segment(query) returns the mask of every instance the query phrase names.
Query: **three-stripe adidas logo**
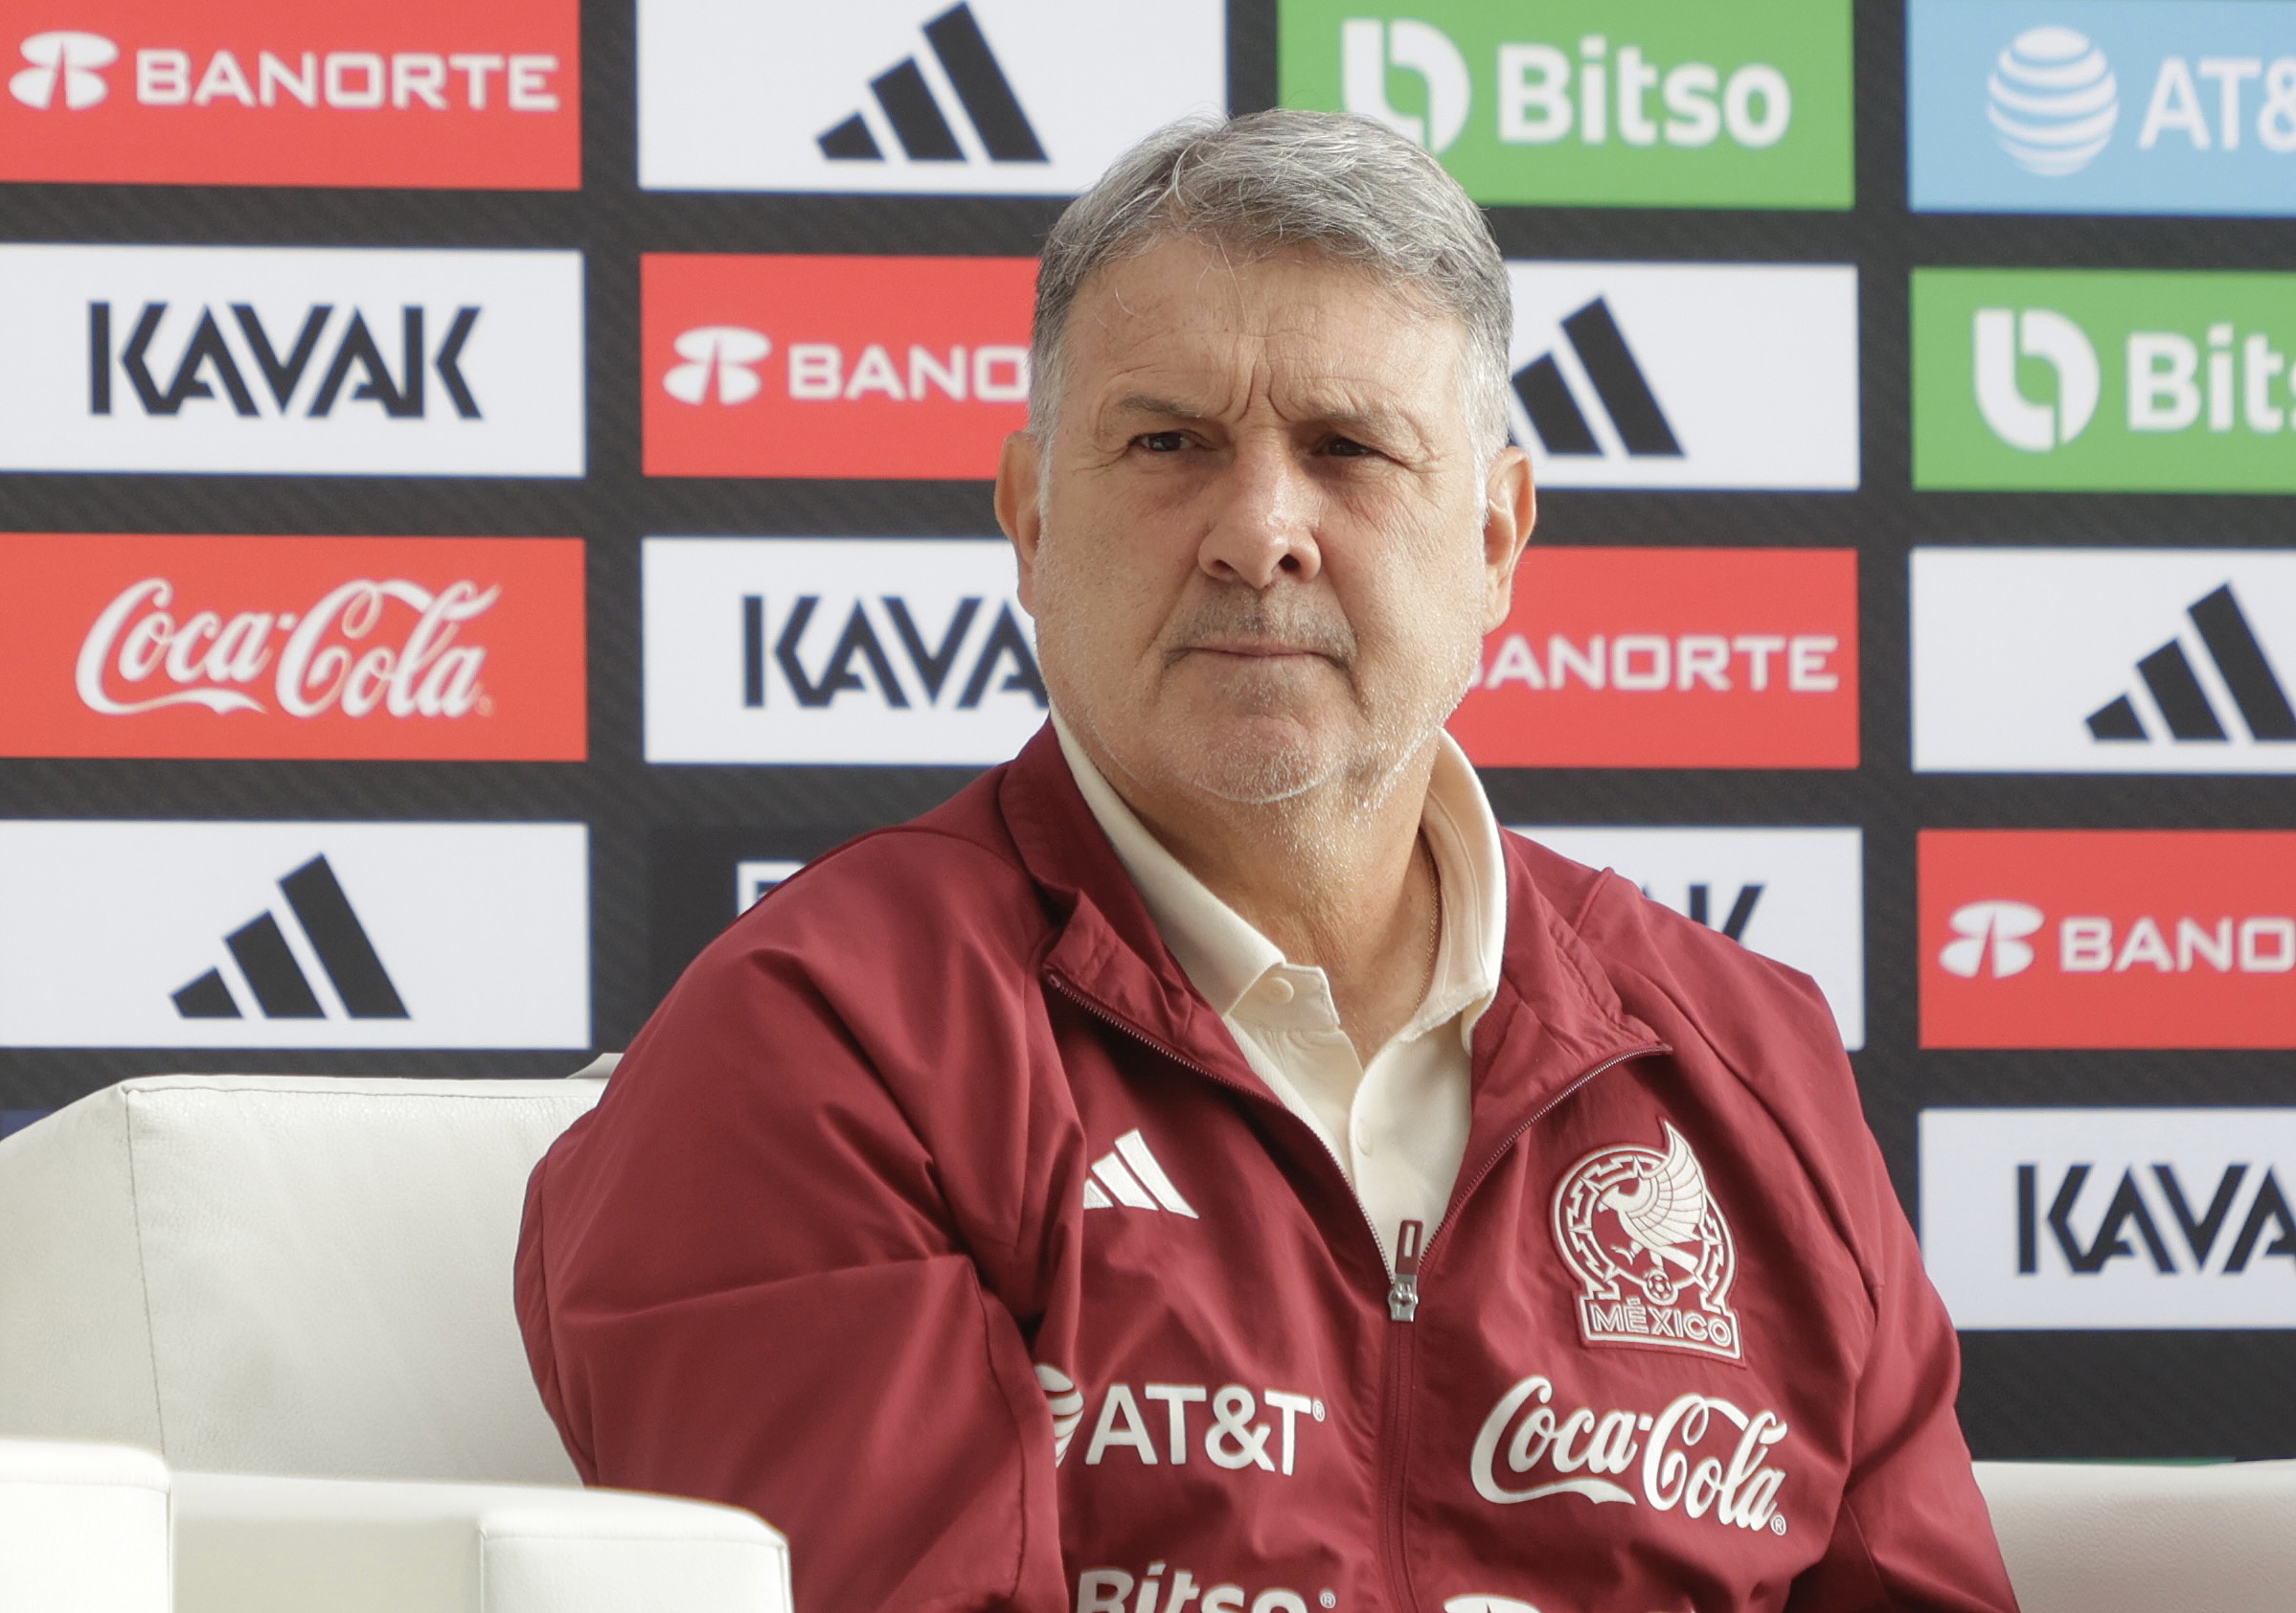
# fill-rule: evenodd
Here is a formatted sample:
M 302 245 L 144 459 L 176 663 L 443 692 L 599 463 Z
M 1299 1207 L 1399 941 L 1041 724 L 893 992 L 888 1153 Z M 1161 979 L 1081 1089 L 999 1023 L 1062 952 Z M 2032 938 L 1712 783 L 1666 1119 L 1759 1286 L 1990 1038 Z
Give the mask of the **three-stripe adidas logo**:
M 1149 1149 L 1140 1130 L 1136 1128 L 1118 1138 L 1112 1150 L 1094 1162 L 1082 1193 L 1085 1210 L 1122 1207 L 1154 1213 L 1168 1212 L 1191 1218 L 1200 1218 L 1171 1180 Z
M 2296 741 L 2296 714 L 2228 582 L 2189 606 L 2187 613 L 2250 736 L 2259 742 Z M 2172 639 L 2138 661 L 2136 670 L 2171 740 L 2229 742 L 2231 735 L 2179 640 Z M 2103 742 L 2151 742 L 2156 738 L 2128 694 L 2123 694 L 2089 716 L 2085 721 L 2094 739 Z
M 279 880 L 288 909 L 348 1016 L 354 1019 L 407 1019 L 408 1011 L 327 858 L 320 854 Z M 329 1016 L 275 914 L 267 911 L 226 936 L 223 943 L 265 1019 L 323 1019 Z M 213 967 L 171 995 L 179 1017 L 188 1019 L 239 1019 L 247 1016 L 220 969 Z
M 1599 296 L 1559 322 L 1570 349 L 1627 455 L 1639 458 L 1682 458 L 1684 451 L 1605 300 Z M 1513 374 L 1512 384 L 1543 448 L 1552 456 L 1603 457 L 1605 451 L 1556 353 L 1551 351 Z
M 968 5 L 962 2 L 922 26 L 932 58 L 989 160 L 996 163 L 1045 163 L 1050 160 Z M 875 106 L 907 158 L 915 162 L 962 163 L 968 159 L 918 56 L 911 55 L 870 81 Z M 858 111 L 818 137 L 819 149 L 831 161 L 883 162 L 887 159 L 865 111 Z

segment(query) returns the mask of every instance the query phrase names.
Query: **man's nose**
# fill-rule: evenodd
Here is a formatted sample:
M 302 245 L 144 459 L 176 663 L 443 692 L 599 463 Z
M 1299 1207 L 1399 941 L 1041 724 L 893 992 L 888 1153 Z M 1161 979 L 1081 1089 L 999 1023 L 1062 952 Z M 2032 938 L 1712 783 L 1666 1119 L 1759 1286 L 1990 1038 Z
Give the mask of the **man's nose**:
M 1198 557 L 1199 568 L 1216 579 L 1264 589 L 1281 578 L 1299 582 L 1312 579 L 1321 567 L 1316 529 L 1321 498 L 1307 466 L 1288 444 L 1260 441 L 1239 445 L 1210 489 L 1210 506 Z

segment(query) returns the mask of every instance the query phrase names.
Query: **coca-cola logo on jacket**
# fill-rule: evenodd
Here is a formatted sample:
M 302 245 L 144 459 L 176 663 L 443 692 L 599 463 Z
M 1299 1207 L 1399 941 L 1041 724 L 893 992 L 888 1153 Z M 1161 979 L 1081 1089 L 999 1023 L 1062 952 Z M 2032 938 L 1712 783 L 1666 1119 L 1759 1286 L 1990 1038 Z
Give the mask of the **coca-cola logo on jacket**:
M 581 760 L 587 752 L 581 546 L 579 540 L 13 534 L 0 537 L 0 680 L 12 693 L 0 712 L 0 754 L 25 756 L 507 760 Z

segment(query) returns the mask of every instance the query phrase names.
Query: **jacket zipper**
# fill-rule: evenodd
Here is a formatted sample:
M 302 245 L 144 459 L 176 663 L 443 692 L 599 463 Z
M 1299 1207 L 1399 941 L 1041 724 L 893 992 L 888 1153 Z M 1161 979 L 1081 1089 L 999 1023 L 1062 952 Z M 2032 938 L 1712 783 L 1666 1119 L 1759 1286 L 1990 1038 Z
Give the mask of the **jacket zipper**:
M 1391 1326 L 1384 1384 L 1377 1529 L 1378 1549 L 1392 1602 L 1398 1611 L 1418 1609 L 1406 1574 L 1401 1542 L 1405 1471 L 1403 1454 L 1409 1428 L 1409 1388 L 1416 1347 L 1416 1317 L 1427 1252 L 1433 1241 L 1417 1219 L 1401 1222 L 1397 1256 L 1390 1266 L 1384 1238 L 1352 1189 L 1348 1196 L 1354 1202 L 1391 1277 L 1386 1296 Z M 1094 1000 L 1057 969 L 1047 966 L 1040 972 L 1066 997 L 1097 1018 L 1185 1068 L 1304 1124 L 1288 1108 L 1186 1056 Z M 1666 1043 L 1652 1043 L 1622 1052 L 1587 1069 L 1509 1133 L 1453 1199 L 1454 1207 L 1462 1207 L 1524 1134 L 1557 1104 L 1602 1074 L 1632 1058 L 1671 1051 Z M 1326 1152 L 1337 1168 L 1339 1162 L 1327 1144 Z
M 1378 1547 L 1392 1602 L 1400 1613 L 1416 1613 L 1419 1604 L 1411 1587 L 1403 1552 L 1403 1515 L 1407 1475 L 1405 1457 L 1410 1425 L 1411 1387 L 1416 1352 L 1416 1312 L 1422 1296 L 1423 1273 L 1432 1238 L 1425 1238 L 1421 1221 L 1402 1222 L 1395 1277 L 1387 1295 L 1390 1323 L 1385 1379 L 1377 1524 Z M 1453 1198 L 1453 1211 L 1462 1208 L 1517 1141 L 1553 1108 L 1600 1075 L 1628 1059 L 1667 1050 L 1665 1044 L 1651 1044 L 1621 1053 L 1586 1070 L 1510 1132 Z

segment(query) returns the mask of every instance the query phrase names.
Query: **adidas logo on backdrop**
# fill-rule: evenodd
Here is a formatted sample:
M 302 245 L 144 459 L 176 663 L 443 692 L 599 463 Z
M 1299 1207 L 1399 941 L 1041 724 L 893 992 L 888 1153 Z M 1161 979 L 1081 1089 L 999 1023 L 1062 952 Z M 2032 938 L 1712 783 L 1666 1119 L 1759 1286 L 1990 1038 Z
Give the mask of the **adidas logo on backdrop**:
M 2296 714 L 2229 585 L 2224 584 L 2189 607 L 2187 614 L 2199 632 L 2215 670 L 2230 695 L 2251 738 L 2262 743 L 2296 739 Z M 2231 736 L 2178 640 L 2172 639 L 2138 661 L 2137 670 L 2171 739 L 2181 741 L 2226 741 Z M 2085 723 L 2095 739 L 2105 742 L 2143 742 L 2156 738 L 2126 693 L 2089 716 Z
M 998 163 L 1044 163 L 1050 160 L 968 5 L 961 3 L 926 23 L 922 31 L 942 75 L 989 159 Z M 870 81 L 873 102 L 909 161 L 963 163 L 967 158 L 917 56 L 910 56 Z M 823 156 L 834 161 L 885 161 L 885 153 L 865 112 L 857 111 L 818 138 Z
M 278 881 L 303 937 L 347 1015 L 354 1019 L 405 1019 L 408 1011 L 327 858 L 319 855 Z M 224 944 L 262 1017 L 270 1019 L 317 1019 L 332 1017 L 321 1002 L 273 912 L 265 912 L 225 936 Z M 178 1013 L 186 1019 L 235 1019 L 248 1016 L 219 969 L 212 968 L 171 995 Z

